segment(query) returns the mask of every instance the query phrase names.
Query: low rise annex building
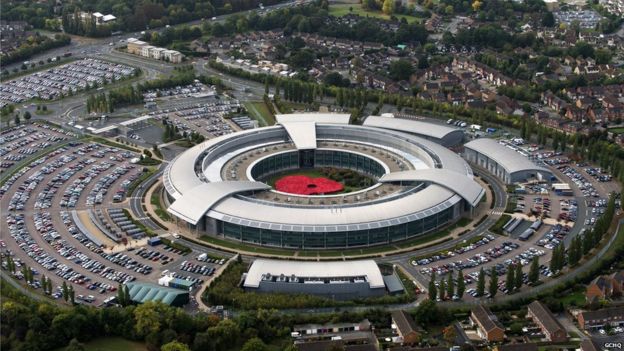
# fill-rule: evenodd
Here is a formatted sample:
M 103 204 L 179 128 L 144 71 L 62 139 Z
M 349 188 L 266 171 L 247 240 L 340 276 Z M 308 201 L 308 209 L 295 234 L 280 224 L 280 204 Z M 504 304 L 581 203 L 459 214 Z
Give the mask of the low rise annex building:
M 334 261 L 321 262 L 256 259 L 244 277 L 243 288 L 247 291 L 266 293 L 310 294 L 326 297 L 337 300 L 345 300 L 381 296 L 387 292 L 380 269 L 374 260 Z
M 469 161 L 485 169 L 500 179 L 506 184 L 511 184 L 526 181 L 530 179 L 544 180 L 549 181 L 552 174 L 549 170 L 544 167 L 535 164 L 525 156 L 507 146 L 489 138 L 479 138 L 469 142 L 464 145 L 464 157 Z

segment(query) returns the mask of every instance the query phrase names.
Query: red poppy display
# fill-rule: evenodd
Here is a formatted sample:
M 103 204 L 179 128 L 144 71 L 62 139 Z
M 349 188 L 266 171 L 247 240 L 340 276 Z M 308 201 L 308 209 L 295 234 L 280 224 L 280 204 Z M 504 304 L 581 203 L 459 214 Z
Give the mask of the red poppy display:
M 314 178 L 302 175 L 293 175 L 291 176 L 286 176 L 280 179 L 275 182 L 275 187 L 278 191 L 301 195 L 316 195 L 336 193 L 344 189 L 342 184 L 340 183 L 324 177 Z

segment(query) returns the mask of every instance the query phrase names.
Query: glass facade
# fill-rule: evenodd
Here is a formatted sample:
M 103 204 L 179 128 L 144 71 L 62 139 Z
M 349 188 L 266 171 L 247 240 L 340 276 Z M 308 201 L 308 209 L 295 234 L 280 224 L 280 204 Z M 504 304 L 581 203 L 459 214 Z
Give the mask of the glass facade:
M 261 179 L 277 172 L 305 167 L 333 167 L 353 170 L 362 173 L 374 176 L 378 178 L 385 174 L 385 169 L 380 163 L 366 156 L 354 153 L 335 150 L 315 150 L 308 150 L 288 152 L 272 155 L 261 160 L 252 167 L 251 176 L 255 179 Z
M 402 224 L 365 230 L 330 232 L 303 232 L 281 231 L 249 227 L 222 221 L 218 221 L 218 232 L 226 238 L 259 245 L 305 249 L 341 248 L 366 246 L 393 243 L 421 235 L 449 224 L 454 218 L 455 207 L 451 207 L 438 213 L 422 219 Z M 460 202 L 457 206 L 462 206 Z

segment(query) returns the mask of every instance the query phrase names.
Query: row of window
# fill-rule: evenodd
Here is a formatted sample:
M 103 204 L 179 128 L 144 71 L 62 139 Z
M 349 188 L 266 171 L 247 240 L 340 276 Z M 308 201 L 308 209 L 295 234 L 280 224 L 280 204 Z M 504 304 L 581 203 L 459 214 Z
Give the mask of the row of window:
M 411 238 L 439 228 L 447 224 L 456 217 L 454 206 L 435 215 L 419 220 L 387 227 L 346 232 L 301 232 L 279 231 L 243 226 L 222 221 L 218 221 L 218 230 L 220 234 L 228 238 L 250 243 L 269 246 L 306 249 L 315 248 L 341 248 L 393 243 Z
M 365 156 L 348 152 L 332 150 L 314 150 L 312 162 L 314 167 L 333 167 L 349 169 L 380 177 L 385 173 L 385 169 L 381 164 L 374 160 Z M 301 167 L 299 154 L 298 150 L 293 152 L 281 153 L 267 157 L 256 164 L 251 171 L 251 174 L 254 179 L 261 179 L 276 172 L 291 169 L 296 169 Z

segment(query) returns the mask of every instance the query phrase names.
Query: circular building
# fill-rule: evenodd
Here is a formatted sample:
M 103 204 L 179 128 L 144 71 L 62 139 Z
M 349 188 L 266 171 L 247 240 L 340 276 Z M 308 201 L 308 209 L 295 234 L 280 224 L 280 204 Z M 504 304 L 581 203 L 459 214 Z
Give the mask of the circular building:
M 209 140 L 182 153 L 168 165 L 163 176 L 169 203 L 167 211 L 199 233 L 264 246 L 307 249 L 361 247 L 391 243 L 415 237 L 439 229 L 470 213 L 484 195 L 484 190 L 473 178 L 472 171 L 465 161 L 448 149 L 424 138 L 392 130 L 348 124 L 349 114 L 305 114 L 277 115 L 278 125 L 235 133 Z

